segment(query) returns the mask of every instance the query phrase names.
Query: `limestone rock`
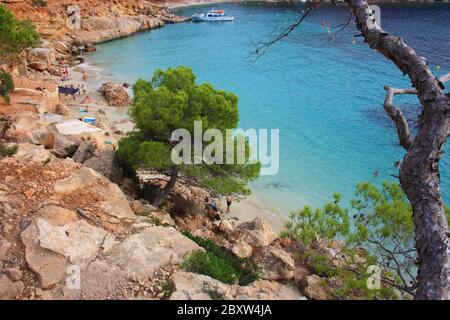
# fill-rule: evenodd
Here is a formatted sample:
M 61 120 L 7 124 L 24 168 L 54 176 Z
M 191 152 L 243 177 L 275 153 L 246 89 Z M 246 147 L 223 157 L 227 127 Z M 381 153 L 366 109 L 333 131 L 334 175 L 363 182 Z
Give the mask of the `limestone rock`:
M 325 300 L 329 299 L 329 294 L 328 294 L 324 285 L 326 282 L 326 280 L 316 275 L 311 275 L 306 278 L 306 284 L 303 290 L 303 292 L 308 298 L 316 300 Z
M 234 231 L 234 227 L 230 220 L 226 219 L 222 219 L 224 220 L 221 220 L 218 226 L 219 230 L 220 230 L 225 233 L 228 234 L 232 233 Z
M 263 247 L 267 246 L 278 237 L 272 230 L 270 226 L 264 219 L 258 217 L 250 222 L 246 222 L 239 224 L 233 234 L 233 238 L 237 240 L 241 240 L 252 246 L 257 247 Z
M 234 295 L 236 300 L 304 300 L 305 298 L 300 292 L 297 288 L 281 284 L 276 282 L 264 280 L 259 280 L 247 286 L 243 287 L 238 287 Z
M 105 297 L 109 296 L 115 292 L 119 291 L 120 288 L 130 284 L 126 272 L 119 267 L 104 260 L 94 260 L 89 266 L 89 268 L 81 279 L 81 291 L 83 299 L 105 299 Z M 122 294 L 120 291 L 120 296 L 112 296 L 112 298 L 122 298 Z M 77 294 L 77 292 L 72 292 L 72 294 Z
M 68 194 L 95 182 L 103 176 L 97 173 L 93 170 L 85 167 L 83 167 L 73 172 L 69 177 L 57 181 L 54 186 L 54 193 Z
M 238 242 L 232 245 L 231 246 L 230 251 L 238 257 L 242 259 L 249 258 L 252 254 L 253 251 L 252 246 L 243 241 L 239 240 Z
M 187 255 L 193 251 L 202 250 L 199 246 L 176 230 L 170 227 L 166 227 L 155 226 L 146 229 L 125 239 L 121 244 L 111 249 L 109 261 L 114 264 L 119 265 L 130 275 L 140 279 L 144 279 L 151 276 L 156 269 L 169 264 L 178 264 L 182 263 Z
M 103 212 L 97 213 L 102 222 L 110 224 L 119 224 L 122 220 L 132 222 L 134 215 L 125 196 L 121 190 L 117 185 L 110 182 L 100 174 L 90 168 L 82 167 L 79 169 L 74 171 L 69 177 L 57 181 L 54 185 L 54 191 L 57 197 L 61 198 L 82 189 L 89 189 L 89 192 L 95 195 L 98 201 L 94 205 Z
M 6 269 L 7 272 L 10 279 L 14 282 L 16 282 L 22 279 L 23 273 L 20 269 L 16 267 L 17 268 L 10 268 Z
M 261 267 L 262 278 L 270 280 L 288 280 L 294 278 L 295 264 L 293 258 L 287 253 L 285 251 L 272 246 L 268 246 L 260 249 L 253 255 L 253 258 L 257 264 Z
M 149 218 L 156 224 L 158 225 L 169 226 L 175 226 L 175 222 L 171 217 L 168 212 L 167 212 L 163 210 L 158 210 L 156 211 L 151 212 L 146 216 Z
M 104 241 L 108 234 L 108 232 L 102 229 L 90 225 L 84 219 L 69 223 L 61 227 L 52 225 L 44 219 L 38 218 L 36 223 L 39 233 L 39 239 L 41 247 L 58 253 L 68 258 L 70 263 L 80 266 L 84 266 L 94 258 L 100 250 Z
M 19 146 L 17 153 L 12 157 L 14 158 L 22 160 L 40 162 L 44 162 L 51 158 L 51 156 L 50 152 L 45 149 L 44 146 L 40 145 L 36 145 L 27 143 L 20 143 Z
M 310 271 L 305 267 L 303 266 L 299 266 L 295 268 L 294 278 L 296 283 L 298 284 L 300 288 L 303 288 L 306 284 L 307 277 L 310 275 Z
M 99 90 L 104 96 L 108 103 L 113 106 L 125 106 L 129 104 L 130 102 L 130 98 L 127 92 L 124 88 L 123 86 L 117 84 L 109 83 L 104 83 Z
M 178 271 L 171 276 L 175 287 L 175 291 L 170 298 L 172 300 L 193 300 L 232 299 L 233 297 L 229 294 L 230 286 L 222 283 L 208 276 L 182 271 Z
M 11 248 L 11 243 L 5 240 L 0 240 L 0 261 L 6 259 L 10 248 Z
M 49 48 L 34 48 L 29 52 L 28 59 L 27 59 L 30 67 L 38 71 L 43 71 L 45 70 L 53 64 L 56 60 L 55 53 L 53 49 Z
M 21 233 L 21 239 L 25 247 L 25 257 L 29 267 L 33 271 L 37 274 L 40 287 L 44 289 L 50 288 L 65 279 L 67 267 L 69 266 L 67 259 L 62 255 L 42 248 L 39 244 L 39 231 L 36 225 L 32 224 Z
M 70 49 L 68 44 L 62 41 L 57 41 L 53 43 L 56 51 L 61 54 L 66 54 L 70 53 Z
M 305 298 L 297 288 L 277 283 L 272 281 L 262 280 L 257 281 L 247 286 L 231 285 L 224 284 L 208 276 L 182 271 L 177 271 L 172 275 L 172 279 L 175 289 L 170 298 L 172 300 L 304 300 Z
M 120 183 L 123 176 L 122 171 L 118 163 L 115 152 L 112 150 L 104 149 L 102 150 L 96 150 L 93 155 L 93 156 L 88 159 L 84 162 L 84 165 L 95 170 L 107 178 L 111 181 L 115 183 Z
M 23 283 L 21 281 L 17 282 L 14 282 L 9 279 L 6 275 L 0 274 L 0 300 L 11 300 L 16 298 L 16 296 L 20 294 L 24 287 Z
M 75 153 L 72 157 L 74 161 L 79 163 L 83 163 L 94 155 L 95 147 L 90 141 L 83 141 L 78 147 Z
M 29 143 L 38 145 L 42 145 L 45 147 L 52 147 L 54 137 L 52 132 L 47 123 L 41 121 L 39 115 L 32 112 L 24 111 L 17 114 L 15 119 L 13 123 L 4 135 L 9 139 L 7 140 L 23 143 Z
M 54 134 L 53 148 L 52 153 L 61 158 L 72 157 L 77 150 L 79 145 L 79 142 L 69 137 L 56 132 Z

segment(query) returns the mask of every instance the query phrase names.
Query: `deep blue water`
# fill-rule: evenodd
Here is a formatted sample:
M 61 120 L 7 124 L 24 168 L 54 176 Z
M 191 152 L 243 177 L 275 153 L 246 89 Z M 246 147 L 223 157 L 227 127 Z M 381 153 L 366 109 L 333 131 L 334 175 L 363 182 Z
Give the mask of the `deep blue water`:
M 409 87 L 410 83 L 393 64 L 353 36 L 357 33 L 352 24 L 333 41 L 321 24 L 322 19 L 332 27 L 344 22 L 348 14 L 345 8 L 323 7 L 309 17 L 303 25 L 256 62 L 249 59 L 255 42 L 266 39 L 274 31 L 293 22 L 302 10 L 302 5 L 284 5 L 252 4 L 246 5 L 227 4 L 219 5 L 236 18 L 233 23 L 188 23 L 172 25 L 100 45 L 97 52 L 88 57 L 88 62 L 103 67 L 120 80 L 133 82 L 139 78 L 150 78 L 155 69 L 186 65 L 192 67 L 200 82 L 211 82 L 215 87 L 235 92 L 239 96 L 240 128 L 280 128 L 280 170 L 277 176 L 263 176 L 251 186 L 256 197 L 263 197 L 275 206 L 285 211 L 296 209 L 305 204 L 320 205 L 334 192 L 341 192 L 346 199 L 352 196 L 356 182 L 393 180 L 391 174 L 398 174 L 393 164 L 405 154 L 398 144 L 394 127 L 382 108 L 384 97 L 383 86 Z M 450 4 L 422 4 L 418 5 L 381 5 L 382 25 L 388 32 L 399 35 L 428 59 L 437 75 L 450 71 Z M 442 185 L 445 200 L 450 203 L 450 158 L 445 155 L 441 163 Z M 397 97 L 397 103 L 412 120 L 419 110 L 417 97 Z M 180 9 L 179 14 L 188 15 L 200 11 L 207 11 L 209 6 Z

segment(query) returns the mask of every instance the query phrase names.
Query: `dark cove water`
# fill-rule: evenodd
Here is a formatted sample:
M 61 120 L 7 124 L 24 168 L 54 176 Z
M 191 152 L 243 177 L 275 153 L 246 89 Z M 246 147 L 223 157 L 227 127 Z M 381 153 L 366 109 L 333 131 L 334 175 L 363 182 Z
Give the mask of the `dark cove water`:
M 200 82 L 209 82 L 216 87 L 236 93 L 239 98 L 240 128 L 280 128 L 280 169 L 278 175 L 262 177 L 251 186 L 256 197 L 263 197 L 273 205 L 286 212 L 307 204 L 322 205 L 333 192 L 341 192 L 347 200 L 351 197 L 358 182 L 367 181 L 379 183 L 383 180 L 393 180 L 390 174 L 398 174 L 393 164 L 405 154 L 398 144 L 394 127 L 382 108 L 384 97 L 383 86 L 409 87 L 410 83 L 393 64 L 362 42 L 361 38 L 354 38 L 356 31 L 352 24 L 333 41 L 330 36 L 322 26 L 322 19 L 332 27 L 343 23 L 349 14 L 345 8 L 324 7 L 314 12 L 301 27 L 254 63 L 248 58 L 254 48 L 253 43 L 268 38 L 273 31 L 285 27 L 299 17 L 303 5 L 274 5 L 253 3 L 216 5 L 236 17 L 233 23 L 188 23 L 173 25 L 100 45 L 97 52 L 88 57 L 88 62 L 103 68 L 120 80 L 133 82 L 139 78 L 150 78 L 155 69 L 186 65 L 192 67 Z M 450 4 L 421 4 L 417 5 L 381 5 L 382 25 L 388 32 L 399 35 L 426 57 L 437 75 L 450 71 Z M 441 163 L 442 185 L 445 200 L 450 203 L 450 157 L 445 155 Z M 397 97 L 397 103 L 411 119 L 415 118 L 420 108 L 416 97 Z M 180 9 L 179 14 L 186 15 L 209 10 L 212 6 Z

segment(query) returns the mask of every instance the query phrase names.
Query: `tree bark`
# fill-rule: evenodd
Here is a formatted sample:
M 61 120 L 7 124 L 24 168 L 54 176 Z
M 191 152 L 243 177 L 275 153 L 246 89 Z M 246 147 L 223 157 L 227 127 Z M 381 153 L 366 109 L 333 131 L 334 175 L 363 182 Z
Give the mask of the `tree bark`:
M 154 199 L 153 204 L 155 207 L 159 208 L 159 207 L 167 197 L 174 188 L 176 184 L 179 174 L 178 170 L 174 167 L 171 172 L 170 179 L 166 184 L 164 188 L 163 188 L 158 196 Z
M 423 111 L 418 132 L 413 141 L 403 140 L 402 145 L 408 150 L 400 169 L 400 182 L 413 208 L 413 217 L 415 225 L 416 243 L 419 259 L 418 288 L 415 295 L 415 299 L 450 299 L 450 236 L 441 196 L 438 163 L 445 142 L 450 133 L 450 97 L 443 92 L 444 86 L 432 73 L 425 58 L 419 55 L 399 37 L 391 36 L 378 26 L 365 0 L 346 0 L 356 18 L 356 24 L 358 29 L 371 48 L 375 49 L 394 62 L 403 73 L 408 75 L 423 107 Z

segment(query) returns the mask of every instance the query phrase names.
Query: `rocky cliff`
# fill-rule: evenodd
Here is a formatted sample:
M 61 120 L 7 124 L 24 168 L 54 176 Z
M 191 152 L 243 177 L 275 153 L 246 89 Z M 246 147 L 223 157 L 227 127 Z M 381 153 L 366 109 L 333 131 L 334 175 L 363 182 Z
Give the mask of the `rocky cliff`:
M 174 15 L 162 6 L 145 1 L 131 0 L 80 0 L 76 1 L 64 0 L 48 0 L 45 5 L 40 6 L 29 0 L 0 0 L 0 3 L 5 3 L 8 7 L 18 18 L 31 20 L 43 37 L 52 40 L 61 40 L 83 44 L 88 43 L 97 43 L 123 37 L 142 30 L 156 28 L 168 23 L 173 23 L 183 21 L 180 17 Z

